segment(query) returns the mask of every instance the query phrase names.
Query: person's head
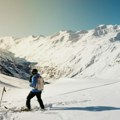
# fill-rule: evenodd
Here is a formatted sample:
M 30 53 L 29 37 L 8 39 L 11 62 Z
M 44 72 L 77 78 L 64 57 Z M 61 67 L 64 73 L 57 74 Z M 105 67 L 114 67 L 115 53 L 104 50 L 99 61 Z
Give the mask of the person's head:
M 33 69 L 32 72 L 33 75 L 38 73 L 38 70 L 37 69 Z

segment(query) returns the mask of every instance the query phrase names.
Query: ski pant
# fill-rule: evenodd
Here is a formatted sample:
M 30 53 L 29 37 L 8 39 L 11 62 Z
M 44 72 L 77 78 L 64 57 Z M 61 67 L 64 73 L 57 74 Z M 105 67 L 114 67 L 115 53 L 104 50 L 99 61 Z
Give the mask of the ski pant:
M 27 108 L 30 109 L 31 109 L 31 103 L 30 105 L 31 99 L 35 96 L 36 96 L 39 104 L 42 110 L 43 108 L 44 110 L 44 105 L 42 99 L 41 100 L 41 95 L 42 91 L 38 92 L 30 92 L 27 97 L 26 104 Z

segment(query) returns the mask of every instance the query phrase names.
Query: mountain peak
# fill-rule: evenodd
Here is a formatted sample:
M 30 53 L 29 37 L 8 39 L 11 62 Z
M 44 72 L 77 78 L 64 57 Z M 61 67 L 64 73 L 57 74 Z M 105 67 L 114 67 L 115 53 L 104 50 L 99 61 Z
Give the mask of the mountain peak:
M 98 26 L 94 29 L 93 35 L 98 37 L 99 36 L 105 35 L 109 33 L 113 33 L 112 32 L 114 33 L 120 31 L 120 26 L 118 25 L 108 25 L 102 24 Z

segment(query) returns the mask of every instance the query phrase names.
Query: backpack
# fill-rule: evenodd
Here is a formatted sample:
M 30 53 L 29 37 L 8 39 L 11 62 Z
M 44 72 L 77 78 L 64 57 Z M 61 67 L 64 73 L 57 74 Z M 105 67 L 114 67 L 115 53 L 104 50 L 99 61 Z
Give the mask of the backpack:
M 37 80 L 36 89 L 39 90 L 43 90 L 44 88 L 44 80 L 40 75 Z

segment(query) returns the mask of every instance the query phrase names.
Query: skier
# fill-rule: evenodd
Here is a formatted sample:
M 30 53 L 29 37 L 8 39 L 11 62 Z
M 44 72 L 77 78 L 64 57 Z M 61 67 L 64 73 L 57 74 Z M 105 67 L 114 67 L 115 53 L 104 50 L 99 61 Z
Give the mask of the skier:
M 35 96 L 36 96 L 39 104 L 41 108 L 41 110 L 45 110 L 45 108 L 43 102 L 41 98 L 41 94 L 44 87 L 44 81 L 40 74 L 39 74 L 37 69 L 33 69 L 32 72 L 32 76 L 30 86 L 34 88 L 30 91 L 30 92 L 27 97 L 26 104 L 26 105 L 29 111 L 30 109 L 31 111 L 31 103 L 30 105 L 31 99 Z

